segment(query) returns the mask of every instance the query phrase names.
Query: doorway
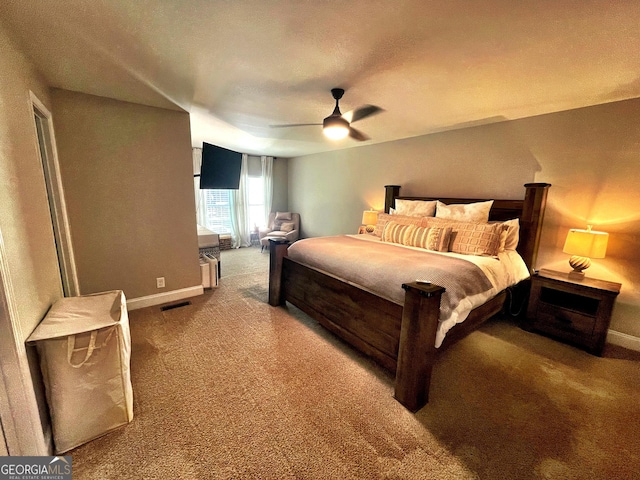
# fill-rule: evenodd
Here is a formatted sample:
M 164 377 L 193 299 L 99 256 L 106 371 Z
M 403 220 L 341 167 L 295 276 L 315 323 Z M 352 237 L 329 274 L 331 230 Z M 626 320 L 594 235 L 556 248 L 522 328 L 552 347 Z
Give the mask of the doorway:
M 30 92 L 38 143 L 38 150 L 43 168 L 44 176 L 52 222 L 64 297 L 79 295 L 80 294 L 71 240 L 70 229 L 67 216 L 58 160 L 55 145 L 52 122 L 50 113 L 31 91 Z
M 51 438 L 50 427 L 42 422 L 41 409 L 44 396 L 31 395 L 32 387 L 31 367 L 28 361 L 24 342 L 20 330 L 11 281 L 4 251 L 4 242 L 0 230 L 0 455 L 45 455 L 51 452 Z M 51 115 L 34 94 L 30 92 L 31 105 L 34 121 L 37 151 L 43 168 L 43 177 L 46 188 L 63 292 L 65 296 L 79 295 L 79 290 L 68 221 L 55 145 Z

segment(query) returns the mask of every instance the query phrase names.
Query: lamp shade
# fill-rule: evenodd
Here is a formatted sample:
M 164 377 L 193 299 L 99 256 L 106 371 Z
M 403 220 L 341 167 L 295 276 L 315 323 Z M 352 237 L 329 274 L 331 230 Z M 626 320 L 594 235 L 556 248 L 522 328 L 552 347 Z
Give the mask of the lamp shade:
M 363 212 L 362 220 L 362 224 L 365 225 L 375 225 L 377 222 L 378 212 L 373 210 L 368 210 Z
M 563 252 L 572 255 L 591 258 L 605 258 L 609 234 L 605 232 L 595 231 L 592 230 L 590 225 L 587 230 L 575 229 L 570 229 L 567 236 L 563 250 Z
M 324 135 L 333 140 L 339 140 L 345 138 L 349 133 L 349 122 L 340 116 L 336 116 L 332 115 L 324 119 L 323 124 L 323 131 Z

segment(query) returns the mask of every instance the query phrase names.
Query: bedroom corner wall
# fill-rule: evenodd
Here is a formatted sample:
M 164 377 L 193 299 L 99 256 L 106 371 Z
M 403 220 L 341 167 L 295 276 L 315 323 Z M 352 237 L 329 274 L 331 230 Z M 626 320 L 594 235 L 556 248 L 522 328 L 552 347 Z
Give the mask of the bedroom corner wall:
M 568 228 L 585 228 L 588 223 L 611 234 L 606 258 L 594 261 L 586 275 L 622 283 L 611 326 L 632 348 L 640 348 L 640 180 L 640 99 L 629 100 L 534 117 L 444 132 L 397 141 L 289 159 L 289 206 L 304 217 L 303 236 L 355 233 L 360 223 L 362 211 L 371 207 L 382 211 L 384 199 L 384 184 L 399 184 L 403 195 L 419 195 L 508 198 L 522 198 L 524 191 L 522 184 L 529 182 L 551 182 L 537 266 L 564 271 L 570 269 L 567 256 L 561 252 Z
M 152 107 L 53 88 L 51 93 L 62 180 L 65 191 L 81 293 L 85 294 L 121 288 L 129 301 L 176 291 L 194 291 L 201 286 L 199 266 L 191 152 L 189 113 Z M 165 277 L 166 288 L 156 288 L 156 277 Z

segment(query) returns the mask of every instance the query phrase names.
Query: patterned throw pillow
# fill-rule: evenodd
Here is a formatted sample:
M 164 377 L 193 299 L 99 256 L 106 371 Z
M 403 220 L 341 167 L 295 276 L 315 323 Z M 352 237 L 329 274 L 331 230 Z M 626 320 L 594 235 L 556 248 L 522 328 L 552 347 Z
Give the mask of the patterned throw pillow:
M 501 235 L 506 227 L 502 224 L 478 224 L 467 223 L 454 226 L 449 251 L 462 254 L 497 256 L 500 250 L 501 242 Z
M 439 218 L 469 222 L 488 222 L 489 217 L 489 213 L 493 203 L 493 199 L 488 201 L 478 202 L 466 204 L 452 204 L 448 205 L 441 202 L 437 201 L 435 216 Z
M 476 224 L 477 223 L 483 223 L 481 222 L 469 222 L 453 220 L 435 217 L 429 217 L 423 219 L 421 226 L 426 227 L 451 227 L 455 232 L 457 226 L 472 223 Z
M 280 227 L 280 230 L 287 233 L 293 231 L 295 224 L 292 222 L 283 222 Z
M 411 224 L 405 225 L 391 221 L 386 223 L 382 233 L 381 240 L 384 242 L 396 243 L 401 244 L 407 244 L 407 239 L 416 228 L 416 226 Z
M 422 217 L 417 217 L 400 215 L 396 214 L 392 215 L 385 213 L 379 213 L 378 216 L 377 223 L 374 230 L 374 235 L 381 237 L 384 228 L 387 222 L 392 221 L 402 225 L 413 225 L 420 226 L 422 222 Z
M 434 251 L 445 252 L 449 251 L 449 246 L 452 229 L 451 227 L 416 227 L 408 236 L 405 245 L 412 246 Z
M 502 249 L 505 238 L 503 233 L 507 226 L 504 222 L 488 223 L 473 223 L 450 220 L 434 217 L 434 218 L 424 218 L 424 224 L 429 227 L 439 226 L 440 227 L 451 227 L 452 231 L 450 241 L 449 251 L 457 253 L 477 255 L 485 255 L 496 256 Z

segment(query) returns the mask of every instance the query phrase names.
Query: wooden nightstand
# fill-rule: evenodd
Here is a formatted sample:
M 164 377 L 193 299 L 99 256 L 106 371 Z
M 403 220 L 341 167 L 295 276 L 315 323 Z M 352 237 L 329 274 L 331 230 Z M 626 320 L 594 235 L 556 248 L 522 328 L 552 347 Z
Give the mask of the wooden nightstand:
M 543 333 L 580 347 L 593 354 L 600 356 L 604 345 L 615 301 L 622 284 L 586 277 L 579 279 L 571 278 L 568 273 L 542 269 L 531 277 L 531 292 L 524 329 Z

